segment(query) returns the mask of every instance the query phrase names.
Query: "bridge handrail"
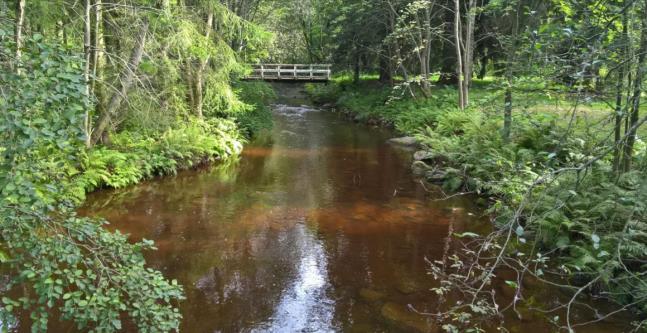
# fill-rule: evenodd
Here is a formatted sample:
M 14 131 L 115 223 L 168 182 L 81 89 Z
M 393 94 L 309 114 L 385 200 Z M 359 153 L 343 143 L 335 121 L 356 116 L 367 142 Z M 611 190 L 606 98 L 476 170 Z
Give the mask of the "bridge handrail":
M 251 64 L 252 70 L 252 74 L 247 77 L 248 79 L 289 80 L 330 80 L 331 76 L 331 70 L 332 64 L 268 64 L 263 63 L 259 64 Z

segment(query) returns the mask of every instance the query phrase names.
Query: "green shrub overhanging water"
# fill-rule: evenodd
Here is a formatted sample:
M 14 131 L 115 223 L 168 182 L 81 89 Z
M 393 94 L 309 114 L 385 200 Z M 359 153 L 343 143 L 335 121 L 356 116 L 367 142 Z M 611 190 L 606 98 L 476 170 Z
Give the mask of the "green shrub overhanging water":
M 477 82 L 472 90 L 473 104 L 462 112 L 455 107 L 456 91 L 452 88 L 437 88 L 430 99 L 413 99 L 367 80 L 355 86 L 346 79 L 339 79 L 329 86 L 310 85 L 307 90 L 319 103 L 334 103 L 335 107 L 354 116 L 358 120 L 389 124 L 402 134 L 416 136 L 428 156 L 421 162 L 428 176 L 442 174 L 444 190 L 473 192 L 491 198 L 489 211 L 502 234 L 511 228 L 515 238 L 512 252 L 532 257 L 534 269 L 523 268 L 537 278 L 558 281 L 568 286 L 581 286 L 594 281 L 586 290 L 647 313 L 647 265 L 647 152 L 644 142 L 639 141 L 634 170 L 617 177 L 612 171 L 613 157 L 604 141 L 611 129 L 605 120 L 612 115 L 603 113 L 595 102 L 584 103 L 571 124 L 573 102 L 562 95 L 517 92 L 513 133 L 509 142 L 502 139 L 502 95 L 495 85 Z M 565 282 L 560 277 L 569 277 Z
M 104 187 L 117 188 L 127 186 L 157 175 L 169 174 L 204 163 L 223 159 L 239 154 L 245 139 L 239 125 L 246 122 L 216 117 L 201 119 L 190 116 L 163 131 L 141 133 L 135 130 L 113 133 L 109 144 L 85 148 L 83 127 L 85 111 L 92 105 L 86 93 L 81 67 L 82 59 L 65 48 L 44 42 L 37 36 L 25 45 L 21 72 L 0 71 L 0 154 L 0 274 L 3 284 L 0 288 L 0 330 L 9 330 L 17 326 L 17 317 L 30 317 L 33 331 L 46 331 L 53 312 L 65 320 L 72 320 L 79 329 L 101 332 L 117 331 L 123 327 L 125 318 L 142 332 L 162 332 L 178 330 L 181 318 L 177 305 L 184 297 L 183 288 L 157 271 L 146 266 L 142 252 L 155 249 L 154 242 L 147 240 L 130 243 L 126 235 L 105 229 L 108 222 L 102 219 L 76 216 L 75 210 L 88 192 Z M 261 120 L 251 122 L 243 131 L 251 134 L 259 127 L 268 127 L 266 110 L 254 111 Z

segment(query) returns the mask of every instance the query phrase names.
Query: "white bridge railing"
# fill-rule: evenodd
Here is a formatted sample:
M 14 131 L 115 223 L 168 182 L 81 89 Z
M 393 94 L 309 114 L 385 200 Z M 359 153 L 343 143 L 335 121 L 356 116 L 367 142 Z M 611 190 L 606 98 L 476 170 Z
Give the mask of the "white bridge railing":
M 253 70 L 251 74 L 246 77 L 247 79 L 266 80 L 282 80 L 315 81 L 328 81 L 331 77 L 331 69 L 332 65 L 328 64 L 256 64 L 252 66 Z

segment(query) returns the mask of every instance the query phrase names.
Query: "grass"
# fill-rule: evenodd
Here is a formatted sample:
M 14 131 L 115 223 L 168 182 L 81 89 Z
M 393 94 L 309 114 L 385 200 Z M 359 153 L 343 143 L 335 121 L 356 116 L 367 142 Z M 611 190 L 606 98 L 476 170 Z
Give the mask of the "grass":
M 454 86 L 433 85 L 430 98 L 423 98 L 419 92 L 413 92 L 418 98 L 412 98 L 404 87 L 394 87 L 378 82 L 378 75 L 365 74 L 360 77 L 360 83 L 354 84 L 352 76 L 346 74 L 335 76 L 329 85 L 311 84 L 307 85 L 307 91 L 316 103 L 324 104 L 328 103 L 333 104 L 342 111 L 350 114 L 359 121 L 384 124 L 394 127 L 400 134 L 413 135 L 428 126 L 434 126 L 440 110 L 457 110 L 458 93 Z M 526 117 L 550 115 L 560 118 L 563 123 L 568 123 L 575 109 L 576 122 L 586 126 L 607 121 L 609 129 L 611 125 L 613 98 L 605 99 L 585 97 L 577 100 L 562 86 L 547 87 L 537 82 L 526 82 L 515 88 L 513 95 L 513 117 Z M 503 90 L 496 77 L 486 77 L 482 79 L 475 79 L 470 90 L 470 98 L 471 108 L 475 108 L 495 117 L 502 117 L 504 101 Z M 641 111 L 647 113 L 647 104 L 643 104 Z M 647 128 L 642 128 L 640 134 L 647 134 Z
M 647 125 L 640 128 L 634 154 L 632 171 L 617 176 L 612 170 L 613 127 L 614 123 L 613 98 L 575 95 L 564 86 L 544 84 L 540 78 L 519 79 L 513 90 L 513 112 L 512 133 L 507 141 L 501 134 L 503 124 L 504 90 L 495 77 L 475 81 L 470 91 L 470 106 L 464 111 L 457 110 L 457 90 L 450 86 L 434 86 L 429 97 L 411 98 L 405 88 L 394 88 L 378 83 L 375 76 L 365 76 L 356 84 L 347 76 L 339 76 L 330 85 L 310 85 L 306 88 L 316 103 L 330 103 L 359 120 L 393 126 L 399 134 L 416 136 L 430 157 L 415 163 L 426 177 L 433 179 L 440 172 L 445 190 L 471 192 L 488 196 L 492 204 L 489 211 L 498 230 L 516 230 L 516 236 L 509 245 L 520 251 L 530 246 L 541 251 L 551 251 L 550 267 L 562 267 L 590 279 L 603 274 L 605 282 L 601 289 L 609 292 L 610 298 L 620 304 L 629 304 L 636 299 L 647 299 L 647 289 L 642 281 L 644 267 L 633 267 L 626 273 L 616 269 L 620 262 L 643 262 L 647 250 L 643 236 L 647 234 L 647 208 L 644 204 L 646 196 L 647 146 L 642 139 L 647 135 Z M 641 301 L 633 307 L 640 312 L 647 313 L 647 302 Z M 604 257 L 609 253 L 615 253 L 617 258 Z M 628 223 L 636 230 L 626 232 Z M 647 112 L 644 102 L 640 113 Z

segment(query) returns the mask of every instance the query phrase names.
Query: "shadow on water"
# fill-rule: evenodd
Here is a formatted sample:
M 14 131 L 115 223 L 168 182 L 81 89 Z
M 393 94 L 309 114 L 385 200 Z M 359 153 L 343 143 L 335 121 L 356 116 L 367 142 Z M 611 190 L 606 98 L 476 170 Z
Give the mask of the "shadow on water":
M 434 260 L 441 257 L 450 222 L 456 233 L 484 223 L 481 212 L 473 203 L 473 198 L 459 197 L 444 201 L 429 200 L 430 194 L 411 176 L 409 154 L 386 144 L 390 132 L 349 123 L 335 114 L 308 106 L 298 90 L 284 83 L 277 88 L 285 98 L 273 107 L 275 126 L 271 133 L 248 146 L 239 160 L 205 169 L 154 180 L 123 190 L 102 191 L 91 195 L 82 213 L 103 216 L 112 222 L 111 227 L 129 233 L 133 239 L 155 239 L 159 251 L 147 253 L 148 263 L 184 285 L 188 299 L 181 304 L 183 332 L 388 332 L 431 332 L 439 329 L 426 318 L 408 311 L 409 303 L 421 311 L 435 312 L 436 297 L 430 290 L 434 281 L 426 273 L 425 257 Z M 553 330 L 542 320 L 512 321 L 510 331 L 542 332 Z M 588 331 L 615 332 L 617 327 L 609 323 Z

